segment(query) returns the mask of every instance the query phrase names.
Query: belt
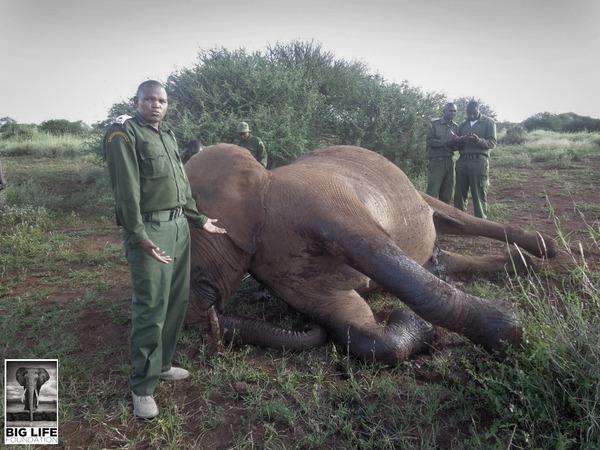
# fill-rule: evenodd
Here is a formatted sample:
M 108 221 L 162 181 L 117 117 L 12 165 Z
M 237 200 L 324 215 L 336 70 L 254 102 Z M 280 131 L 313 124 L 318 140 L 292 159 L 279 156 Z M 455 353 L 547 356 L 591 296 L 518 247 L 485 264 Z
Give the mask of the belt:
M 483 157 L 487 158 L 487 155 L 483 154 L 473 153 L 462 153 L 464 154 L 460 154 L 460 159 L 477 159 Z
M 142 213 L 143 222 L 164 222 L 173 220 L 181 216 L 183 213 L 182 207 L 178 207 L 168 210 L 151 211 L 151 212 Z
M 429 160 L 452 160 L 452 156 L 437 156 L 435 157 L 428 157 Z

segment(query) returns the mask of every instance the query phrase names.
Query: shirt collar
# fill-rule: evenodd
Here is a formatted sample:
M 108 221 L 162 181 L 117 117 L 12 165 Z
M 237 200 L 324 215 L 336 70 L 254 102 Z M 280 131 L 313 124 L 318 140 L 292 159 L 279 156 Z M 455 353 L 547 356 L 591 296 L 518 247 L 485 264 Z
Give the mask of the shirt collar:
M 137 112 L 136 113 L 134 118 L 138 123 L 138 124 L 144 127 L 148 127 L 154 129 L 152 130 L 158 131 L 153 127 Z M 159 131 L 162 132 L 168 132 L 170 131 L 170 127 L 163 121 L 159 124 Z
M 442 116 L 440 120 L 441 125 L 442 124 L 446 124 L 455 125 L 457 124 L 452 120 L 451 119 L 448 123 L 443 116 Z

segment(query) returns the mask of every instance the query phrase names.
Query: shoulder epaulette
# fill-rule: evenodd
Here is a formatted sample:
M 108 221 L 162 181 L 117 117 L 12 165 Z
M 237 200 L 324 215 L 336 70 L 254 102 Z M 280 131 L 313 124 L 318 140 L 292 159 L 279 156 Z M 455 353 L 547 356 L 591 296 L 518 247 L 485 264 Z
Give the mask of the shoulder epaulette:
M 133 117 L 126 114 L 116 117 L 113 121 L 113 124 L 124 124 L 127 120 L 132 118 Z

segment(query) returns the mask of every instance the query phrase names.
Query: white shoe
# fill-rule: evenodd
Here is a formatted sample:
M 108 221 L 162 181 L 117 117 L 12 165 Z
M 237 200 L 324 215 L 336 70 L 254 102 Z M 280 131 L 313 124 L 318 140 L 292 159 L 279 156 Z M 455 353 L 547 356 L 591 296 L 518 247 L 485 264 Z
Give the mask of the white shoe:
M 189 372 L 185 369 L 177 367 L 172 367 L 166 371 L 161 373 L 160 376 L 163 379 L 171 381 L 176 381 L 185 379 L 189 377 Z
M 155 417 L 159 414 L 159 411 L 153 396 L 150 395 L 146 396 L 139 396 L 132 392 L 134 414 L 136 417 L 141 418 L 147 419 Z

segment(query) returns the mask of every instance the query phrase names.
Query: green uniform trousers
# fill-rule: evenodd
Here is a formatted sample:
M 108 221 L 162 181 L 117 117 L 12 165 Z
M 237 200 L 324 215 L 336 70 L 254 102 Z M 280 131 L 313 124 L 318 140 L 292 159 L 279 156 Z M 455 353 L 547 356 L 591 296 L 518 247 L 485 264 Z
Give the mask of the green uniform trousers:
M 470 189 L 473 202 L 475 216 L 481 218 L 487 218 L 487 207 L 486 198 L 489 185 L 489 180 L 488 176 L 489 170 L 489 162 L 488 157 L 480 154 L 467 157 L 461 156 L 456 163 L 456 182 L 454 200 L 454 206 L 462 211 L 466 211 L 468 202 L 468 194 Z
M 455 174 L 454 163 L 452 157 L 437 157 L 428 159 L 428 171 L 427 194 L 433 197 L 437 198 L 446 203 L 450 204 L 452 197 L 452 193 L 454 186 L 454 180 Z
M 136 244 L 131 244 L 125 233 L 125 249 L 131 272 L 133 289 L 132 308 L 132 326 L 130 342 L 130 354 L 132 365 L 130 380 L 131 390 L 137 395 L 152 395 L 159 380 L 160 373 L 170 368 L 176 345 L 185 315 L 189 297 L 190 259 L 190 234 L 186 217 L 182 215 L 174 220 L 145 222 L 144 225 L 150 240 L 174 260 L 169 264 L 163 264 L 149 256 Z

